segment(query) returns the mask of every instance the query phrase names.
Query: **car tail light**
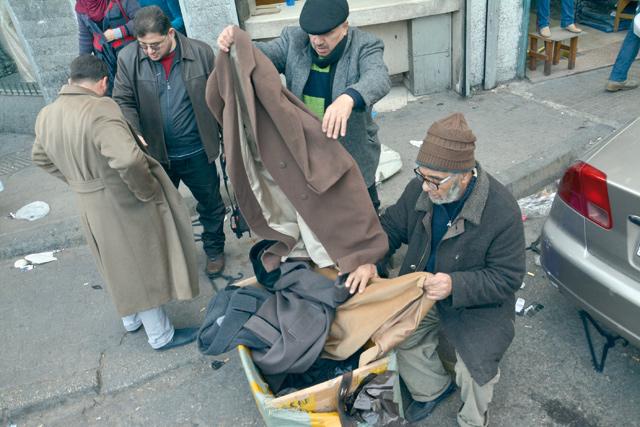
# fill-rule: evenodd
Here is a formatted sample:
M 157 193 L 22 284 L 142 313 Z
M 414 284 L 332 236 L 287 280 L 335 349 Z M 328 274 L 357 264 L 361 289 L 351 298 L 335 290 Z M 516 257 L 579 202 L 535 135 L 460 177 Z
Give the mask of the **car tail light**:
M 558 191 L 559 197 L 579 213 L 586 218 L 606 229 L 612 229 L 612 220 L 607 185 L 607 177 L 605 173 L 584 162 L 577 162 L 566 171 L 560 183 Z

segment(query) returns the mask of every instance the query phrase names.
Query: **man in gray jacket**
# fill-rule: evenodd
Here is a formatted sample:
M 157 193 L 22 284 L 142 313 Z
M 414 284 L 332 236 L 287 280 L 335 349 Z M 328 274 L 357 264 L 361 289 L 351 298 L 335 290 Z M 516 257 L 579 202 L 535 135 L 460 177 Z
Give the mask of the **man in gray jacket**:
M 403 244 L 409 245 L 399 275 L 425 270 L 435 274 L 423 284 L 427 297 L 438 302 L 416 329 L 397 349 L 399 373 L 411 394 L 413 400 L 404 413 L 411 423 L 426 418 L 441 401 L 454 392 L 456 382 L 461 389 L 462 406 L 457 415 L 458 425 L 478 427 L 488 425 L 488 407 L 500 375 L 498 365 L 514 336 L 514 316 L 515 293 L 520 287 L 525 271 L 525 252 L 524 233 L 519 207 L 507 189 L 481 168 L 474 158 L 475 139 L 462 114 L 457 113 L 432 124 L 417 156 L 416 178 L 409 183 L 397 203 L 387 209 L 380 220 L 388 236 L 390 256 Z M 444 369 L 437 352 L 439 328 L 456 350 L 455 383 Z M 362 291 L 371 277 L 377 275 L 376 265 L 359 266 L 347 279 L 346 284 L 353 291 Z
M 299 19 L 300 27 L 286 27 L 279 37 L 267 42 L 260 42 L 255 44 L 273 63 L 278 71 L 285 75 L 287 86 L 322 122 L 323 132 L 335 139 L 339 138 L 360 168 L 376 211 L 380 205 L 375 184 L 375 172 L 379 163 L 380 147 L 377 134 L 378 127 L 371 118 L 372 106 L 390 91 L 390 81 L 387 68 L 383 60 L 384 43 L 375 36 L 355 28 L 350 28 L 348 23 L 349 7 L 346 0 L 306 0 Z M 227 53 L 233 41 L 231 27 L 226 27 L 218 37 L 218 48 Z
M 212 49 L 203 42 L 188 38 L 172 28 L 168 18 L 158 6 L 149 6 L 139 10 L 135 19 L 134 26 L 138 43 L 133 43 L 123 49 L 118 58 L 118 69 L 115 80 L 113 98 L 120 106 L 125 117 L 137 133 L 148 146 L 149 153 L 162 164 L 176 187 L 183 181 L 189 189 L 198 203 L 196 208 L 203 228 L 202 238 L 204 250 L 207 256 L 206 273 L 211 277 L 220 274 L 224 267 L 224 249 L 225 237 L 223 229 L 225 207 L 220 194 L 219 176 L 215 164 L 220 148 L 218 125 L 205 103 L 205 88 L 207 79 L 214 67 L 214 55 Z

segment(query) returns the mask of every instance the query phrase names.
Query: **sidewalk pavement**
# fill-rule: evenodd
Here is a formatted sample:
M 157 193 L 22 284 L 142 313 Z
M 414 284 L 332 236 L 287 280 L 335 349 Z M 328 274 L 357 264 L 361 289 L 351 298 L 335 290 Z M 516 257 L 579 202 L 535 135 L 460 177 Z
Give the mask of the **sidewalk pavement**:
M 0 253 L 2 276 L 0 288 L 0 344 L 0 410 L 6 419 L 53 406 L 73 397 L 99 396 L 137 387 L 177 370 L 203 364 L 209 359 L 199 355 L 194 346 L 156 354 L 148 347 L 144 333 L 126 334 L 121 326 L 81 235 L 72 193 L 60 182 L 26 162 L 33 136 L 0 134 L 0 177 L 6 189 L 0 194 Z M 411 177 L 418 148 L 410 144 L 411 140 L 422 141 L 431 122 L 455 111 L 463 111 L 477 136 L 477 157 L 485 169 L 505 184 L 519 197 L 529 194 L 559 176 L 571 161 L 606 138 L 610 133 L 636 117 L 640 101 L 637 91 L 608 94 L 603 89 L 609 71 L 605 69 L 536 84 L 517 82 L 464 99 L 450 92 L 420 98 L 400 110 L 378 114 L 381 141 L 401 154 L 404 164 L 403 171 L 380 185 L 382 206 L 394 203 Z M 167 308 L 177 327 L 199 324 L 206 306 L 214 291 L 202 273 L 200 296 L 192 301 L 171 303 Z M 252 275 L 246 254 L 255 238 L 236 239 L 225 225 L 227 236 L 227 274 Z M 13 261 L 22 254 L 62 248 L 58 261 L 24 272 L 13 268 Z M 32 222 L 9 219 L 7 214 L 36 199 L 48 202 L 52 210 L 45 218 Z M 245 383 L 236 382 L 220 398 L 250 403 L 242 422 L 259 419 Z M 224 281 L 217 280 L 217 287 L 224 286 Z M 200 270 L 205 266 L 202 254 Z

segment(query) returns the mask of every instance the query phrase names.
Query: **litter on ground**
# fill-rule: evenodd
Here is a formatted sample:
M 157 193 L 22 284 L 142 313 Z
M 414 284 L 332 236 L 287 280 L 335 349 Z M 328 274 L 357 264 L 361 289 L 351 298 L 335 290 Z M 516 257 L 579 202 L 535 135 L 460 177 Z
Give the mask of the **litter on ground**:
M 50 210 L 49 206 L 46 202 L 40 201 L 35 201 L 24 206 L 14 213 L 10 213 L 9 216 L 14 219 L 22 219 L 30 221 L 34 221 L 42 218 L 48 214 Z
M 530 317 L 535 315 L 537 312 L 541 311 L 544 307 L 542 304 L 538 303 L 533 303 L 527 307 L 524 311 L 524 314 Z
M 381 152 L 378 166 L 375 175 L 376 184 L 384 181 L 398 172 L 402 167 L 402 162 L 400 154 L 383 144 L 381 146 Z
M 31 264 L 36 265 L 48 263 L 58 259 L 52 254 L 59 251 L 47 251 L 49 252 L 44 252 L 27 255 L 23 258 Z
M 522 214 L 523 221 L 529 218 L 538 217 L 545 217 L 549 214 L 556 192 L 548 188 L 546 188 L 535 194 L 519 199 L 518 201 Z
M 213 360 L 211 363 L 211 367 L 213 370 L 217 370 L 219 369 L 226 364 L 229 360 L 229 358 L 226 358 L 222 360 Z
M 14 268 L 20 269 L 22 271 L 27 271 L 31 270 L 35 267 L 34 266 L 30 264 L 24 259 L 20 259 L 14 262 Z
M 62 251 L 60 250 L 55 250 L 44 252 L 31 254 L 27 255 L 22 258 L 15 261 L 14 267 L 23 271 L 28 271 L 33 269 L 35 265 L 39 265 L 58 260 L 53 254 Z

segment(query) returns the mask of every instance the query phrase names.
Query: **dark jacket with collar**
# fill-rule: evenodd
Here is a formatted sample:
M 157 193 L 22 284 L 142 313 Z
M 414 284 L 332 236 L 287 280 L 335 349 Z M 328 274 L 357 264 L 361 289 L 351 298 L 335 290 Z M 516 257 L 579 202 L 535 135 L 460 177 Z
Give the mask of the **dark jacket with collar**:
M 443 332 L 463 359 L 475 381 L 483 385 L 496 375 L 499 362 L 513 339 L 515 292 L 520 288 L 525 271 L 525 251 L 524 232 L 519 208 L 514 198 L 505 187 L 478 166 L 478 178 L 475 186 L 457 218 L 438 245 L 435 264 L 435 272 L 449 273 L 452 279 L 452 295 L 437 304 Z M 417 178 L 408 184 L 398 202 L 386 210 L 381 219 L 382 225 L 389 238 L 390 255 L 403 244 L 409 244 L 399 275 L 424 270 L 431 251 L 431 226 L 432 204 Z
M 282 275 L 269 290 L 255 288 L 248 286 L 244 288 L 230 287 L 219 293 L 211 300 L 202 326 L 198 335 L 198 345 L 201 352 L 210 355 L 218 355 L 231 350 L 238 345 L 246 345 L 252 349 L 252 358 L 263 374 L 271 376 L 287 373 L 304 373 L 321 354 L 335 314 L 335 308 L 351 296 L 340 280 L 333 281 L 312 270 L 307 262 L 288 262 L 281 265 Z M 284 378 L 272 379 L 276 383 Z
M 144 51 L 139 48 L 137 43 L 132 43 L 121 51 L 118 57 L 118 69 L 114 83 L 113 98 L 120 106 L 124 115 L 136 132 L 144 137 L 148 145 L 148 151 L 156 159 L 163 163 L 167 163 L 168 159 L 162 123 L 163 118 L 158 93 L 158 81 L 150 60 Z M 182 57 L 182 77 L 194 111 L 200 137 L 210 162 L 214 161 L 219 153 L 219 138 L 218 125 L 207 106 L 205 100 L 205 89 L 207 80 L 214 67 L 214 55 L 212 49 L 204 43 L 176 33 Z
M 341 58 L 335 65 L 331 102 L 344 93 L 346 89 L 354 89 L 362 96 L 366 108 L 359 110 L 353 110 L 347 124 L 347 135 L 339 139 L 357 163 L 368 188 L 375 183 L 375 173 L 380 157 L 380 143 L 377 135 L 379 126 L 371 119 L 372 106 L 390 91 L 391 86 L 388 70 L 383 59 L 384 44 L 380 39 L 371 34 L 356 28 L 349 28 L 347 43 Z M 311 70 L 312 59 L 308 34 L 298 27 L 285 27 L 278 38 L 267 42 L 260 42 L 255 44 L 273 63 L 278 71 L 285 75 L 287 87 L 297 98 L 302 99 L 302 94 Z

